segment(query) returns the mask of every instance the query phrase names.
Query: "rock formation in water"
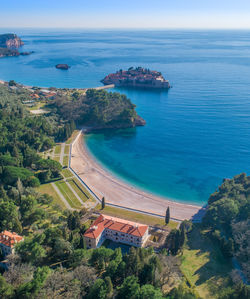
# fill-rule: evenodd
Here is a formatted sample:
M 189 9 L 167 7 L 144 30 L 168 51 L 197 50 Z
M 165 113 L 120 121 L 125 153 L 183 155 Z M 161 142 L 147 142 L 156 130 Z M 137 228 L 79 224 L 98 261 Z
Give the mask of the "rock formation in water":
M 71 67 L 69 65 L 65 64 L 57 64 L 55 67 L 58 69 L 65 70 L 67 70 Z

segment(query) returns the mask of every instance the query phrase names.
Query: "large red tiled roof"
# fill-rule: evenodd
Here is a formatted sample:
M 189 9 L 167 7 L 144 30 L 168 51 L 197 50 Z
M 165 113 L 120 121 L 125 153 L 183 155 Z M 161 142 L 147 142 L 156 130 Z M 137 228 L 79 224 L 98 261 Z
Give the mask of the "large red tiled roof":
M 5 230 L 6 231 L 1 232 L 0 235 L 0 243 L 10 247 L 12 248 L 16 243 L 20 242 L 23 238 L 24 237 L 20 236 L 14 232 L 15 233 L 10 232 Z
M 106 228 L 116 231 L 135 236 L 140 237 L 144 235 L 148 228 L 148 226 L 133 222 L 131 222 L 117 218 L 104 215 L 100 215 L 91 226 L 85 233 L 84 236 L 90 238 L 96 239 L 103 231 Z

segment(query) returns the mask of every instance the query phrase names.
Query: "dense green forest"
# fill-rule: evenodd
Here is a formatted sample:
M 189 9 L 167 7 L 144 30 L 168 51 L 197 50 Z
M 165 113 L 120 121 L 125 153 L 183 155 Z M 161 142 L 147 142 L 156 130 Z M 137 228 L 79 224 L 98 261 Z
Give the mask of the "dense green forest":
M 211 238 L 218 243 L 223 253 L 227 257 L 236 257 L 241 266 L 248 281 L 250 281 L 250 267 L 249 263 L 250 257 L 250 177 L 243 173 L 236 176 L 232 179 L 226 179 L 216 192 L 211 195 L 208 201 L 208 209 L 203 221 L 205 227 L 211 228 Z
M 199 295 L 187 280 L 180 269 L 183 250 L 194 229 L 207 230 L 212 243 L 216 239 L 228 261 L 233 254 L 239 260 L 247 276 L 247 262 L 249 251 L 249 222 L 249 178 L 243 174 L 224 182 L 217 192 L 211 195 L 207 211 L 202 225 L 193 225 L 188 221 L 184 221 L 177 230 L 173 230 L 167 238 L 165 248 L 158 254 L 152 248 L 140 249 L 132 248 L 123 255 L 120 248 L 114 250 L 103 247 L 88 251 L 82 237 L 89 224 L 82 224 L 81 220 L 87 210 L 76 211 L 62 210 L 49 195 L 42 195 L 34 189 L 40 184 L 60 178 L 61 164 L 49 159 L 42 159 L 38 152 L 52 148 L 56 140 L 68 138 L 74 128 L 74 122 L 67 122 L 71 114 L 60 110 L 44 116 L 32 116 L 20 102 L 29 96 L 25 90 L 9 90 L 5 87 L 0 87 L 0 230 L 11 230 L 20 234 L 26 238 L 15 246 L 15 254 L 8 257 L 9 269 L 0 275 L 0 297 L 4 299 L 25 298 L 69 298 L 106 299 L 110 298 L 131 299 L 186 299 L 199 298 Z M 231 299 L 242 299 L 249 298 L 249 289 L 241 283 L 237 283 L 232 280 L 225 292 L 223 288 L 216 298 Z M 100 95 L 105 94 L 111 100 L 112 94 L 89 91 L 84 99 L 79 100 L 82 106 L 85 101 L 91 102 L 90 98 L 96 97 L 94 106 L 102 106 Z M 83 117 L 87 124 L 90 118 L 94 123 L 94 115 L 86 119 L 80 112 L 78 121 Z M 65 114 L 64 118 L 59 118 L 58 113 Z M 117 106 L 116 115 L 121 115 Z M 107 124 L 111 121 L 107 113 Z
M 137 115 L 134 104 L 124 95 L 117 93 L 108 92 L 104 90 L 100 90 L 88 89 L 85 95 L 76 91 L 70 96 L 62 96 L 58 95 L 53 102 L 53 107 L 55 107 L 57 113 L 65 119 L 72 119 L 78 124 L 91 126 L 96 128 L 114 128 L 133 127 L 139 125 L 144 125 L 145 121 Z

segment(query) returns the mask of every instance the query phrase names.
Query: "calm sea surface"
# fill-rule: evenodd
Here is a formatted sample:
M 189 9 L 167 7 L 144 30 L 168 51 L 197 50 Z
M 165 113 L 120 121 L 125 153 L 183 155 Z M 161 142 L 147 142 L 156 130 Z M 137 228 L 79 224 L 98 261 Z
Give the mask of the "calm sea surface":
M 147 122 L 147 126 L 134 129 L 106 132 L 88 136 L 87 145 L 92 154 L 108 169 L 128 182 L 151 192 L 180 201 L 203 204 L 224 178 L 231 177 L 242 172 L 250 173 L 250 31 L 85 31 L 81 30 L 67 31 L 18 30 L 14 30 L 25 42 L 24 51 L 35 50 L 35 55 L 0 59 L 0 79 L 13 80 L 30 85 L 64 87 L 93 87 L 101 85 L 100 80 L 107 74 L 122 68 L 126 69 L 131 66 L 141 66 L 160 71 L 172 84 L 173 88 L 166 92 L 124 89 L 115 89 L 126 94 L 137 106 L 137 111 Z M 58 63 L 66 63 L 72 66 L 69 71 L 57 70 L 54 66 Z

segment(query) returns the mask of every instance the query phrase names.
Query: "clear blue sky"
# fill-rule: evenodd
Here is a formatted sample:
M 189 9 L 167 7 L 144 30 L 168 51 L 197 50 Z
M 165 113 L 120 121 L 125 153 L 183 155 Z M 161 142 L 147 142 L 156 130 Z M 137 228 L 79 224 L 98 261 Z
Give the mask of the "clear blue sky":
M 10 1 L 1 1 L 0 8 L 0 27 L 60 27 L 106 28 L 250 28 L 250 0 L 14 0 Z

